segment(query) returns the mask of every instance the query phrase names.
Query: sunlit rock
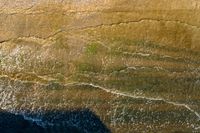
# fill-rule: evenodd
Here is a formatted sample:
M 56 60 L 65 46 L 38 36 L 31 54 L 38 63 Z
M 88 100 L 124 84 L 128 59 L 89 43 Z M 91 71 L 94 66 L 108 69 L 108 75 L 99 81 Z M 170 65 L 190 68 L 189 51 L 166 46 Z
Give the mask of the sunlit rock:
M 129 132 L 173 132 L 180 131 L 191 132 L 200 132 L 200 91 L 200 2 L 194 0 L 115 0 L 0 0 L 0 108 L 17 115 L 24 121 L 32 122 L 34 127 L 40 130 L 55 132 L 87 132 L 91 133 L 102 132 L 124 133 Z M 29 124 L 27 128 L 32 128 Z

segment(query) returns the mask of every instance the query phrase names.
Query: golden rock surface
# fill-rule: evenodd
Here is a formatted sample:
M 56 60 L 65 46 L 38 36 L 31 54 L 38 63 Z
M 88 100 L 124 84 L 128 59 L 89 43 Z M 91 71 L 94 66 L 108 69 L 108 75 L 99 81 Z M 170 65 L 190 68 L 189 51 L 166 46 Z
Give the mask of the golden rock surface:
M 150 132 L 166 133 L 179 131 L 180 132 L 200 132 L 200 15 L 200 1 L 196 0 L 86 0 L 0 0 L 0 108 L 16 113 L 22 114 L 28 118 L 33 117 L 41 118 L 47 112 L 52 112 L 56 110 L 60 112 L 81 109 L 88 109 L 95 113 L 111 132 L 116 133 Z M 86 129 L 81 129 L 90 133 L 102 131 Z M 71 123 L 60 120 L 63 123 L 74 126 L 76 126 Z M 48 125 L 48 121 L 42 122 Z

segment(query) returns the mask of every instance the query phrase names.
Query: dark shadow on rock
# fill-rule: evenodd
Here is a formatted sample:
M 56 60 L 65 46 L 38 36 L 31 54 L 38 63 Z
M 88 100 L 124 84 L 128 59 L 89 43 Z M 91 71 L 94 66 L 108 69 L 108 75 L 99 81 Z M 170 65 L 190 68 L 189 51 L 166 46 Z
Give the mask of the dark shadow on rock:
M 175 131 L 172 133 L 191 133 L 191 130 L 190 132 L 188 131 L 189 132 L 185 131 Z
M 43 115 L 33 114 L 30 116 L 33 118 L 37 115 L 38 118 L 38 115 L 41 119 L 41 123 L 45 125 L 46 126 L 41 126 L 40 124 L 36 123 L 33 121 L 24 119 L 24 117 L 20 115 L 16 115 L 2 110 L 0 110 L 0 133 L 110 133 L 110 131 L 102 122 L 97 115 L 96 115 L 91 111 L 88 109 L 80 109 L 82 110 L 64 111 L 58 111 L 46 112 L 42 114 Z

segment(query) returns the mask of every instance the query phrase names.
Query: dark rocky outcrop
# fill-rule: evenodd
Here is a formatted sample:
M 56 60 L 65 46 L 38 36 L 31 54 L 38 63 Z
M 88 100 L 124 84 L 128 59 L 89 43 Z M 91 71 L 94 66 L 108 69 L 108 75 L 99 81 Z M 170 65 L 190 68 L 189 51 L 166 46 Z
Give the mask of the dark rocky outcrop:
M 39 117 L 42 119 L 39 124 L 33 121 L 31 121 L 39 114 L 36 114 L 32 115 L 32 120 L 31 120 L 31 116 L 29 120 L 24 119 L 24 117 L 20 115 L 16 115 L 2 110 L 0 112 L 0 132 L 3 133 L 50 133 L 48 132 L 55 133 L 110 133 L 109 129 L 108 129 L 94 113 L 87 109 L 83 110 L 67 111 L 63 112 L 63 111 L 46 112 L 42 115 Z

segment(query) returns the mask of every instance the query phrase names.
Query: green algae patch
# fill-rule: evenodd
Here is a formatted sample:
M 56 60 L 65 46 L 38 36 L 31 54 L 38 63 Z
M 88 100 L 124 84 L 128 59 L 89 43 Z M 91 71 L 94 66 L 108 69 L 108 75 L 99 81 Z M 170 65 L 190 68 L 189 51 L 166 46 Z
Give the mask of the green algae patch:
M 92 43 L 90 43 L 86 48 L 86 52 L 85 50 L 86 54 L 90 55 L 93 55 L 97 54 L 99 48 L 99 44 L 94 42 Z

